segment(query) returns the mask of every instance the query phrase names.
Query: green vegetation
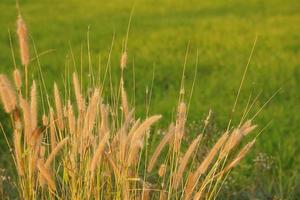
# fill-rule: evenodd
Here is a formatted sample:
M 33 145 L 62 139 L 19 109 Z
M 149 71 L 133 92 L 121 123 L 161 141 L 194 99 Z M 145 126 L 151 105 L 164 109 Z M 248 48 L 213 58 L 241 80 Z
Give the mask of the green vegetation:
M 115 35 L 112 66 L 118 66 L 122 48 L 122 42 L 126 34 L 128 21 L 131 9 L 135 6 L 128 42 L 128 68 L 125 74 L 129 91 L 133 84 L 132 77 L 134 64 L 136 80 L 136 102 L 138 113 L 145 109 L 145 90 L 151 86 L 153 65 L 155 69 L 154 88 L 153 86 L 150 115 L 161 111 L 164 116 L 163 122 L 167 125 L 176 107 L 181 77 L 187 46 L 189 46 L 186 70 L 186 93 L 189 94 L 196 64 L 197 51 L 199 56 L 197 78 L 188 119 L 190 123 L 194 121 L 198 124 L 207 114 L 210 108 L 214 114 L 213 128 L 220 131 L 226 128 L 243 73 L 249 57 L 256 35 L 258 39 L 234 117 L 234 124 L 238 123 L 250 95 L 252 95 L 252 100 L 261 92 L 251 112 L 250 117 L 280 88 L 280 91 L 253 121 L 262 129 L 266 124 L 271 123 L 260 136 L 252 153 L 230 177 L 228 187 L 224 187 L 220 198 L 262 198 L 275 197 L 283 199 L 294 199 L 300 192 L 299 178 L 300 152 L 299 146 L 300 114 L 300 69 L 300 26 L 300 4 L 298 0 L 283 1 L 275 0 L 262 1 L 258 0 L 242 1 L 233 0 L 229 1 L 222 0 L 202 2 L 194 0 L 185 1 L 181 0 L 144 1 L 118 1 L 102 2 L 95 0 L 86 1 L 72 0 L 32 0 L 30 1 L 20 1 L 23 16 L 26 21 L 39 53 L 48 52 L 40 56 L 43 72 L 47 77 L 47 85 L 50 89 L 54 80 L 61 79 L 60 85 L 63 85 L 65 66 L 69 66 L 73 72 L 74 66 L 70 49 L 74 52 L 77 69 L 79 69 L 81 47 L 84 52 L 84 71 L 88 71 L 87 47 L 86 42 L 88 27 L 90 27 L 90 44 L 93 66 L 97 68 L 99 54 L 104 69 L 114 34 Z M 1 73 L 11 73 L 13 69 L 13 61 L 11 57 L 8 29 L 11 33 L 16 57 L 18 49 L 15 31 L 17 12 L 14 1 L 9 0 L 0 0 L 0 49 Z M 6 144 L 1 133 L 0 168 L 7 167 Z M 268 159 L 264 157 L 263 161 L 271 165 L 271 169 L 252 160 L 261 153 L 273 158 Z M 37 77 L 37 63 L 35 59 L 30 69 Z M 119 68 L 113 69 L 113 80 L 117 81 Z M 0 118 L 4 120 L 4 113 L 1 109 Z

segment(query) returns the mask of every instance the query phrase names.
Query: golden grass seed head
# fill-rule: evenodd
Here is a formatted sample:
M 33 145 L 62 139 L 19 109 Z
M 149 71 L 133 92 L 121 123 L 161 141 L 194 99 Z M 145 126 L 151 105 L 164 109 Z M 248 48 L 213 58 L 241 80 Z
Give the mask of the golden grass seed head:
M 21 15 L 19 15 L 17 21 L 17 33 L 19 41 L 20 49 L 20 53 L 22 65 L 27 66 L 28 66 L 30 59 L 29 53 L 28 36 L 28 32 L 27 27 L 24 20 L 23 19 Z
M 120 62 L 120 66 L 122 70 L 126 68 L 127 64 L 128 56 L 126 51 L 122 54 Z
M 13 72 L 13 76 L 15 85 L 18 91 L 20 91 L 22 86 L 22 79 L 20 71 L 17 69 L 16 68 Z
M 14 90 L 12 87 L 10 82 L 5 75 L 1 74 L 0 75 L 0 97 L 4 107 L 4 109 L 7 113 L 11 113 L 16 107 L 17 103 L 17 98 Z
M 64 122 L 63 120 L 64 118 L 62 104 L 61 99 L 58 87 L 56 83 L 54 83 L 54 95 L 55 103 L 57 118 L 57 122 L 59 130 L 63 130 L 64 126 Z
M 73 83 L 75 94 L 76 99 L 79 112 L 84 112 L 85 109 L 85 105 L 83 97 L 82 97 L 80 85 L 77 74 L 74 71 L 73 76 Z

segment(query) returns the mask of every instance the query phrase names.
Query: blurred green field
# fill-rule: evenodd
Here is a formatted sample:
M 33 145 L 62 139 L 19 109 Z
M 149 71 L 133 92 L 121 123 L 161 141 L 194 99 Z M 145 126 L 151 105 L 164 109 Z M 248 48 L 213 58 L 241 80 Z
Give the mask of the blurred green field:
M 41 64 L 49 89 L 55 79 L 62 87 L 65 68 L 68 64 L 73 71 L 74 66 L 70 49 L 74 52 L 77 69 L 80 64 L 80 53 L 82 48 L 85 53 L 83 66 L 87 76 L 88 66 L 86 38 L 88 29 L 90 33 L 90 41 L 93 67 L 97 68 L 100 54 L 101 65 L 104 69 L 113 36 L 115 37 L 112 59 L 112 71 L 117 73 L 119 60 L 131 10 L 135 6 L 128 42 L 129 65 L 126 74 L 129 90 L 133 86 L 132 76 L 134 64 L 136 80 L 136 104 L 139 112 L 145 109 L 145 92 L 151 85 L 153 67 L 155 74 L 150 113 L 163 113 L 165 122 L 170 120 L 176 105 L 186 50 L 189 45 L 186 74 L 186 93 L 189 94 L 192 83 L 196 63 L 197 51 L 199 56 L 197 79 L 189 113 L 189 122 L 200 122 L 211 108 L 214 112 L 214 125 L 218 131 L 226 128 L 243 73 L 249 57 L 256 35 L 258 39 L 236 112 L 233 117 L 235 124 L 238 123 L 250 95 L 254 97 L 261 92 L 249 117 L 253 116 L 266 101 L 280 88 L 279 92 L 254 120 L 259 126 L 259 130 L 271 122 L 259 137 L 255 149 L 248 158 L 234 173 L 231 185 L 224 189 L 222 198 L 250 199 L 251 198 L 264 199 L 277 197 L 283 199 L 295 199 L 300 193 L 300 179 L 299 175 L 300 157 L 300 41 L 300 0 L 281 1 L 277 0 L 251 0 L 247 1 L 229 0 L 204 1 L 190 0 L 155 0 L 127 1 L 118 0 L 104 1 L 90 0 L 86 1 L 74 0 L 20 0 L 23 15 L 39 53 L 50 51 L 40 57 Z M 14 0 L 1 0 L 0 5 L 0 73 L 10 73 L 13 69 L 13 62 L 10 49 L 8 29 L 11 32 L 15 54 L 19 53 L 14 29 L 17 13 Z M 260 153 L 271 156 L 273 161 L 271 169 L 261 170 L 252 160 Z M 7 149 L 1 133 L 0 168 L 7 166 Z M 37 76 L 37 63 L 35 59 L 31 65 L 33 76 Z M 1 122 L 5 115 L 1 109 Z

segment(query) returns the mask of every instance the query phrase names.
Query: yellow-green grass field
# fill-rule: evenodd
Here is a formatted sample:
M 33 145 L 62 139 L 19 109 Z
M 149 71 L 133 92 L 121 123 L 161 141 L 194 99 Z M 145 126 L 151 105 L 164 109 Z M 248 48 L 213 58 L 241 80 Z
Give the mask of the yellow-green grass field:
M 91 65 L 96 72 L 100 63 L 100 68 L 104 71 L 112 42 L 113 46 L 111 61 L 113 81 L 117 82 L 119 75 L 119 61 L 131 11 L 134 8 L 128 39 L 128 67 L 125 72 L 126 82 L 133 103 L 133 86 L 135 85 L 135 102 L 138 113 L 144 113 L 145 107 L 146 91 L 150 89 L 153 82 L 150 114 L 163 113 L 162 126 L 170 121 L 177 104 L 181 78 L 186 54 L 187 58 L 185 77 L 186 95 L 191 91 L 195 68 L 197 64 L 197 77 L 189 112 L 188 122 L 193 130 L 199 130 L 209 110 L 213 111 L 211 130 L 218 133 L 226 129 L 245 68 L 247 64 L 256 36 L 257 41 L 237 106 L 233 116 L 233 124 L 238 124 L 249 98 L 257 100 L 249 114 L 250 119 L 265 104 L 272 95 L 277 93 L 253 121 L 259 125 L 258 132 L 268 125 L 259 137 L 254 149 L 244 162 L 230 175 L 220 195 L 219 199 L 249 199 L 253 198 L 264 199 L 270 198 L 287 199 L 295 199 L 300 193 L 300 147 L 300 1 L 296 0 L 281 1 L 277 0 L 251 0 L 247 1 L 229 0 L 204 1 L 190 0 L 141 0 L 132 1 L 114 0 L 108 1 L 86 0 L 20 0 L 22 14 L 29 28 L 32 60 L 30 75 L 37 78 L 38 64 L 33 46 L 35 44 L 47 86 L 51 90 L 54 80 L 63 87 L 66 69 L 79 70 L 81 62 L 81 52 L 83 52 L 83 71 L 87 83 L 89 70 L 87 38 L 89 34 Z M 9 38 L 10 32 L 17 63 L 20 67 L 16 31 L 17 9 L 13 0 L 0 0 L 0 73 L 12 73 L 13 63 Z M 8 169 L 7 173 L 12 174 L 12 164 L 2 132 L 0 138 L 0 168 Z M 1 122 L 6 130 L 10 127 L 5 114 L 1 109 L 0 116 Z

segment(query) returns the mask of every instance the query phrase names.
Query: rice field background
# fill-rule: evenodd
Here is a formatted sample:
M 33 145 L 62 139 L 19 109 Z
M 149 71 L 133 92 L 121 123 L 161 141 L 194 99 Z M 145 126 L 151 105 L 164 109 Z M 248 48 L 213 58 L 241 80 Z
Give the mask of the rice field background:
M 133 86 L 134 82 L 132 76 L 134 69 L 136 90 L 136 109 L 139 114 L 145 110 L 145 98 L 153 82 L 150 114 L 161 113 L 164 117 L 160 123 L 166 126 L 176 110 L 180 81 L 186 54 L 187 58 L 185 84 L 188 94 L 192 86 L 194 72 L 197 64 L 197 78 L 188 118 L 190 129 L 198 130 L 210 109 L 213 111 L 211 130 L 216 133 L 226 128 L 240 83 L 243 74 L 256 37 L 257 41 L 236 111 L 233 117 L 233 122 L 238 123 L 249 98 L 253 99 L 259 95 L 251 113 L 253 116 L 275 92 L 275 96 L 253 121 L 261 128 L 268 125 L 258 139 L 255 147 L 247 158 L 229 177 L 219 198 L 224 199 L 296 199 L 300 193 L 299 167 L 300 163 L 299 149 L 300 135 L 300 68 L 300 4 L 298 0 L 282 1 L 253 1 L 221 0 L 209 2 L 164 0 L 160 1 L 112 1 L 108 2 L 92 0 L 88 1 L 70 0 L 59 1 L 55 0 L 29 1 L 20 1 L 23 16 L 29 28 L 31 44 L 35 43 L 43 71 L 47 76 L 47 86 L 51 89 L 54 80 L 63 87 L 63 78 L 68 66 L 72 69 L 74 65 L 79 66 L 81 50 L 84 54 L 84 71 L 88 72 L 87 51 L 88 47 L 86 42 L 88 33 L 93 66 L 97 69 L 100 57 L 101 66 L 105 66 L 113 39 L 112 65 L 118 66 L 122 50 L 122 43 L 125 37 L 130 13 L 134 6 L 134 10 L 128 40 L 128 68 L 125 74 L 127 85 Z M 13 62 L 10 49 L 9 32 L 12 36 L 13 47 L 18 58 L 18 48 L 15 31 L 17 14 L 14 1 L 0 0 L 0 49 L 1 73 L 11 73 L 13 69 Z M 5 168 L 8 174 L 13 176 L 6 143 L 1 133 L 0 160 L 0 168 Z M 37 76 L 37 60 L 32 60 L 31 76 Z M 119 67 L 113 70 L 113 80 L 117 81 Z M 2 123 L 6 117 L 1 109 L 0 117 Z M 10 127 L 5 122 L 3 127 Z

